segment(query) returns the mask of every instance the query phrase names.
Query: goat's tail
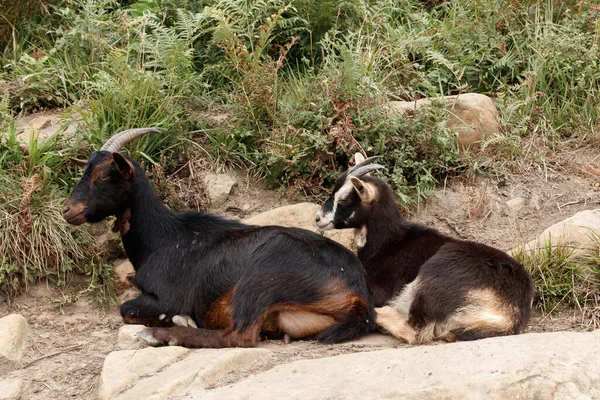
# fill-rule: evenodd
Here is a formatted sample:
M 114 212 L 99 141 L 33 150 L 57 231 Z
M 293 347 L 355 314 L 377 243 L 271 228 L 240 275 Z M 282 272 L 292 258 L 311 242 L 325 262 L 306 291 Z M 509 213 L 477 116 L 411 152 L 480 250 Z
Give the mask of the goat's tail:
M 323 331 L 315 338 L 322 343 L 336 343 L 355 339 L 375 330 L 375 320 L 376 318 L 374 308 L 371 302 L 362 297 L 357 296 L 353 298 L 350 306 L 344 314 L 338 319 L 336 323 Z

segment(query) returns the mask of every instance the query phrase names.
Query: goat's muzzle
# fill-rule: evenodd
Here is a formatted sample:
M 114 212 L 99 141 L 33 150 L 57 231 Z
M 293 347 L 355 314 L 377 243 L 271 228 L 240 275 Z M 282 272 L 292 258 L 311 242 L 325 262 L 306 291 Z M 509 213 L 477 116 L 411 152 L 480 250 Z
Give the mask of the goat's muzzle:
M 62 212 L 63 213 L 63 217 L 69 224 L 74 225 L 80 225 L 88 221 L 87 220 L 84 214 L 86 208 L 83 203 L 76 203 L 68 199 L 64 204 Z
M 331 220 L 331 216 L 330 213 L 324 213 L 322 209 L 321 209 L 316 213 L 315 218 L 315 223 L 316 227 L 322 230 L 330 230 L 336 228 Z

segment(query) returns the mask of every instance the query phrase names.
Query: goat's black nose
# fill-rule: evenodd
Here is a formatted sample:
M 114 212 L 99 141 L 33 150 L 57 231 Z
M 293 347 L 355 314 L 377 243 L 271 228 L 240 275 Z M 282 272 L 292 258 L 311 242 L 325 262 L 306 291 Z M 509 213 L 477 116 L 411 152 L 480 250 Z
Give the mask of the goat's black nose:
M 62 211 L 64 215 L 66 213 L 70 210 L 70 206 L 64 206 Z
M 321 216 L 316 215 L 315 217 L 315 221 L 318 222 L 319 222 L 321 218 L 319 217 Z

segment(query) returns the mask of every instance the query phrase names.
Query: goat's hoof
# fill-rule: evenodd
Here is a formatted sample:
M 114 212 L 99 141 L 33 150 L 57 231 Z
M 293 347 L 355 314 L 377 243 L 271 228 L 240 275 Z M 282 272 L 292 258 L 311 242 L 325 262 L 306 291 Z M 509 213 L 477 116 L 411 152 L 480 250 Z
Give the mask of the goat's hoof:
M 292 341 L 291 337 L 286 333 L 283 338 L 284 345 L 285 344 L 290 344 Z
M 161 345 L 152 334 L 149 330 L 143 330 L 139 332 L 138 331 L 137 336 L 138 336 L 144 340 L 147 344 L 154 347 L 159 346 Z
M 175 315 L 172 319 L 172 321 L 175 325 L 179 326 L 197 328 L 197 326 L 195 322 L 190 316 L 186 315 Z

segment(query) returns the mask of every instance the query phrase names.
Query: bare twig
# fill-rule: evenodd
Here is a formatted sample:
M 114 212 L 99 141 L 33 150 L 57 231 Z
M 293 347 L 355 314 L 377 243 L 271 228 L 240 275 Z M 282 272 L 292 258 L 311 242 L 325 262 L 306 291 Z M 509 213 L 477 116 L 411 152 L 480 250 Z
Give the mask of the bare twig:
M 44 355 L 33 360 L 29 362 L 24 366 L 21 368 L 23 369 L 28 367 L 40 360 L 58 355 L 67 352 L 78 349 L 82 347 L 82 343 L 77 345 L 73 345 L 62 349 L 56 352 Z
M 457 235 L 462 238 L 465 238 L 465 236 L 461 231 L 457 225 L 457 223 L 456 223 L 449 218 L 436 215 L 436 218 L 440 220 L 440 221 L 444 221 Z
M 565 203 L 559 206 L 559 210 L 563 207 L 571 205 L 574 205 L 579 204 L 584 202 L 584 199 L 580 199 L 580 200 L 573 201 Z
M 488 212 L 479 222 L 480 225 L 484 223 L 489 217 L 492 213 L 492 210 L 489 210 Z

